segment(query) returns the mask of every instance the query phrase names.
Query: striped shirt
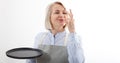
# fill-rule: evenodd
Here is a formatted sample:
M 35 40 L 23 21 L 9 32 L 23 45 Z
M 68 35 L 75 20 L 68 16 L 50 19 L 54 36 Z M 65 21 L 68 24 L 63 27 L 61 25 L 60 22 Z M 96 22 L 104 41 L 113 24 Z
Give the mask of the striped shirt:
M 83 51 L 81 46 L 81 42 L 79 36 L 75 33 L 69 33 L 67 37 L 68 38 L 65 38 L 67 34 L 67 32 L 66 31 L 60 32 L 55 35 L 54 35 L 49 31 L 47 32 L 41 32 L 38 34 L 37 35 L 35 38 L 35 42 L 34 47 L 37 48 L 38 48 L 38 46 L 39 44 L 52 45 L 64 46 L 66 44 L 64 43 L 66 39 L 67 45 L 66 43 L 68 54 L 68 59 L 69 63 L 84 63 L 84 58 Z M 27 63 L 35 63 L 35 60 L 33 59 L 29 59 L 31 60 L 27 60 Z M 42 43 L 40 42 L 41 40 L 41 38 L 43 38 Z M 43 35 L 44 33 L 44 37 Z

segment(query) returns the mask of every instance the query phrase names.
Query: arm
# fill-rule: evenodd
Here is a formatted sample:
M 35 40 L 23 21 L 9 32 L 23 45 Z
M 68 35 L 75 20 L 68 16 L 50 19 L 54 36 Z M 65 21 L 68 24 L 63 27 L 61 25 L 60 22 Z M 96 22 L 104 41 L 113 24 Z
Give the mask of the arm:
M 69 63 L 84 63 L 84 58 L 83 51 L 81 46 L 81 42 L 80 39 L 75 32 L 75 28 L 74 23 L 73 15 L 70 9 L 70 13 L 68 13 L 69 18 L 67 19 L 67 23 L 66 23 L 68 27 L 68 29 L 70 33 L 68 36 L 68 43 L 67 47 L 68 53 L 68 57 Z
M 79 37 L 78 37 L 76 33 L 70 33 L 68 36 L 68 43 L 67 47 L 68 53 L 68 57 L 69 63 L 84 63 L 84 59 L 83 50 L 81 46 L 81 42 Z
M 37 48 L 38 48 L 39 43 L 41 35 L 43 34 L 41 33 L 40 33 L 36 35 L 35 38 L 34 46 L 32 47 Z M 26 63 L 36 63 L 36 59 L 28 59 L 27 58 Z

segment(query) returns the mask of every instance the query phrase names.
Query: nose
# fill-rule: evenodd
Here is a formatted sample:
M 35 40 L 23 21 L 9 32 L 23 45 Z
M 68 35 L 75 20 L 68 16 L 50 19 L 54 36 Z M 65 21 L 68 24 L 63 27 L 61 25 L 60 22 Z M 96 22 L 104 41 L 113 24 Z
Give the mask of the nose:
M 62 14 L 61 12 L 59 15 L 60 18 L 63 18 L 64 16 L 63 12 Z

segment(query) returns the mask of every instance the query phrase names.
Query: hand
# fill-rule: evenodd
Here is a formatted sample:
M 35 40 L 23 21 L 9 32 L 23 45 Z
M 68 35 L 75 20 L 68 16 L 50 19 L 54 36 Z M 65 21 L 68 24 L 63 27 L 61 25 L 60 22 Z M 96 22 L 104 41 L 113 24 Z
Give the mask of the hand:
M 69 17 L 67 21 L 67 23 L 68 29 L 70 33 L 75 32 L 75 29 L 73 16 L 71 9 L 69 14 L 68 12 Z

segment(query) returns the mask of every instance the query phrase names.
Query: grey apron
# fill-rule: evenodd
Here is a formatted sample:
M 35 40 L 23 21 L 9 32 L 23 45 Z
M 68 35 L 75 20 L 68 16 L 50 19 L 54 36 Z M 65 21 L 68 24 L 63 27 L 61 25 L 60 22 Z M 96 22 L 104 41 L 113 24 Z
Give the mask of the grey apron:
M 63 39 L 65 39 L 64 46 L 50 45 L 42 45 L 42 41 L 47 34 L 44 34 L 44 35 L 40 41 L 41 41 L 41 43 L 38 48 L 44 51 L 42 56 L 36 59 L 36 62 L 39 63 L 69 63 L 68 60 L 68 56 L 66 44 L 67 40 L 66 42 L 67 38 L 67 34 L 66 37 Z

